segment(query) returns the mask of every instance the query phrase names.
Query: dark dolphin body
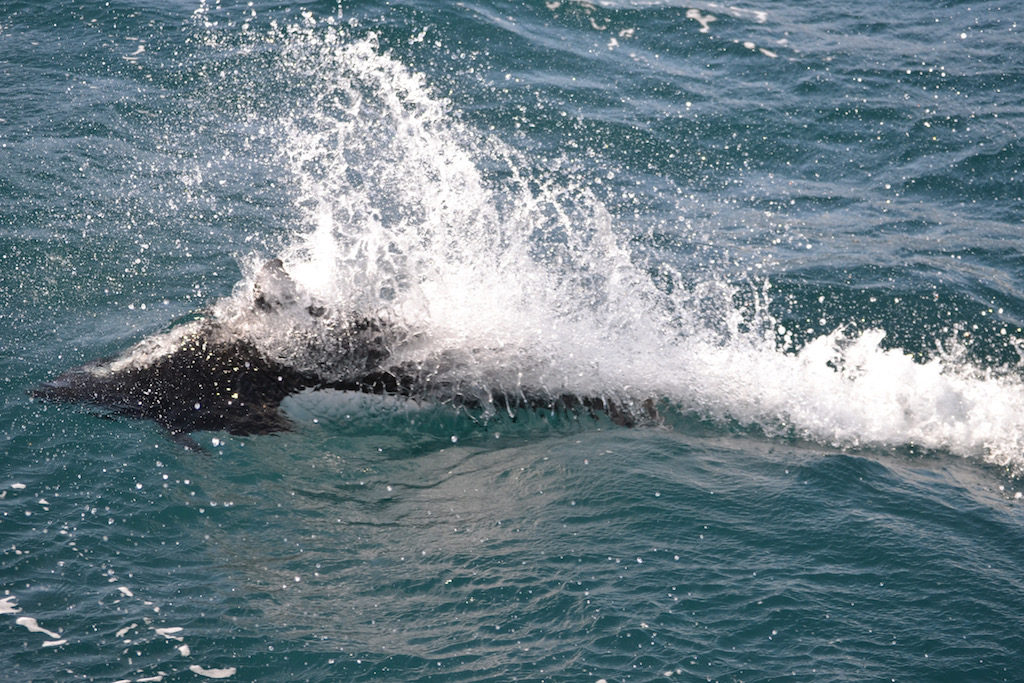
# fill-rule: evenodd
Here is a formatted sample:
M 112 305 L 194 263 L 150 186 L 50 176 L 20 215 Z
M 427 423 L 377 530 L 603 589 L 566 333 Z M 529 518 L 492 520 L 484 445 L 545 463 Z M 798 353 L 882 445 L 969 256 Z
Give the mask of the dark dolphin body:
M 96 404 L 129 416 L 152 419 L 176 434 L 200 430 L 222 430 L 237 434 L 267 433 L 288 428 L 288 422 L 279 411 L 280 403 L 286 396 L 308 388 L 328 388 L 379 393 L 404 393 L 400 378 L 387 372 L 370 371 L 346 381 L 328 381 L 312 372 L 299 370 L 268 358 L 249 340 L 225 337 L 219 323 L 204 318 L 183 335 L 173 350 L 144 362 L 125 364 L 116 358 L 86 364 L 39 386 L 33 394 L 45 399 Z M 353 329 L 353 335 L 367 330 Z
M 154 420 L 178 436 L 194 431 L 224 431 L 239 435 L 268 433 L 288 429 L 290 422 L 279 412 L 282 399 L 305 389 L 328 389 L 403 396 L 437 397 L 442 401 L 470 408 L 479 408 L 482 401 L 449 391 L 426 379 L 418 366 L 389 364 L 390 327 L 383 319 L 358 318 L 337 330 L 333 348 L 339 356 L 337 365 L 347 368 L 340 379 L 335 371 L 329 378 L 311 370 L 298 369 L 268 357 L 252 341 L 232 332 L 227 325 L 210 316 L 185 324 L 144 341 L 118 357 L 91 362 L 40 385 L 32 394 L 48 400 L 87 403 L 105 407 L 119 414 Z M 520 392 L 513 397 L 499 393 L 489 396 L 494 408 L 512 411 L 517 407 L 572 411 L 605 412 L 618 425 L 633 425 L 634 416 L 611 401 L 565 395 L 556 397 Z M 265 265 L 253 293 L 253 315 L 262 315 L 297 302 L 295 286 L 276 258 Z M 655 418 L 653 405 L 646 401 L 641 408 L 646 418 Z M 325 310 L 310 305 L 305 310 L 312 318 L 322 316 Z

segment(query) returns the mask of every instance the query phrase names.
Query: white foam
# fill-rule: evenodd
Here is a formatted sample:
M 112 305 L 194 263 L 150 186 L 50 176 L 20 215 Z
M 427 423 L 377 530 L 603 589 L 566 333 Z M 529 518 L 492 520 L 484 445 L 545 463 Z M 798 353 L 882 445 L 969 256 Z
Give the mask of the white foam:
M 750 311 L 734 303 L 735 291 L 705 267 L 684 277 L 667 264 L 649 263 L 628 248 L 628 236 L 586 186 L 590 179 L 567 172 L 545 173 L 511 148 L 464 125 L 418 75 L 378 49 L 374 35 L 355 40 L 336 26 L 325 28 L 310 21 L 271 36 L 282 72 L 291 80 L 313 83 L 308 96 L 263 124 L 291 181 L 304 222 L 279 255 L 298 285 L 294 306 L 266 315 L 252 315 L 252 288 L 261 260 L 244 263 L 247 276 L 234 295 L 216 306 L 216 317 L 255 340 L 267 354 L 301 367 L 340 374 L 337 327 L 355 315 L 378 315 L 399 330 L 389 346 L 393 361 L 418 366 L 433 382 L 485 400 L 492 389 L 514 395 L 527 389 L 555 396 L 564 393 L 609 398 L 628 405 L 650 398 L 665 399 L 677 410 L 842 447 L 919 445 L 1015 467 L 1024 465 L 1024 386 L 1016 375 L 979 366 L 961 354 L 938 351 L 922 363 L 901 350 L 884 348 L 882 330 L 852 336 L 835 330 L 795 350 L 776 342 L 775 322 L 755 304 Z M 671 295 L 655 285 L 648 273 L 653 266 L 672 281 Z M 706 28 L 710 14 L 688 13 Z M 325 308 L 322 317 L 308 314 L 312 303 Z M 739 9 L 721 6 L 721 10 L 737 17 Z M 761 13 L 742 16 L 763 22 Z
M 25 616 L 17 618 L 16 623 L 21 626 L 32 632 L 42 633 L 54 639 L 59 639 L 61 638 L 60 634 L 41 627 L 36 619 L 32 617 Z
M 1024 385 L 1018 377 L 981 371 L 954 354 L 940 355 L 922 364 L 900 349 L 882 348 L 884 333 L 877 330 L 850 337 L 838 332 L 816 338 L 796 353 L 783 353 L 771 343 L 749 346 L 740 340 L 723 346 L 697 345 L 679 351 L 679 367 L 690 368 L 673 379 L 678 384 L 668 394 L 710 416 L 762 427 L 767 433 L 793 435 L 841 447 L 914 445 L 982 458 L 1001 465 L 1019 466 L 1024 448 Z M 689 388 L 678 385 L 685 376 Z
M 189 670 L 198 675 L 209 678 L 220 679 L 228 678 L 236 674 L 236 667 L 220 668 L 204 668 L 198 665 L 190 665 Z
M 163 628 L 155 628 L 154 631 L 159 635 L 170 640 L 183 641 L 183 637 L 176 635 L 183 631 L 183 627 L 167 627 Z
M 700 10 L 695 8 L 687 9 L 686 16 L 688 18 L 697 21 L 701 26 L 700 33 L 708 33 L 710 30 L 710 23 L 718 19 L 712 14 L 702 14 Z
M 0 599 L 0 615 L 5 614 L 13 614 L 20 613 L 21 609 L 16 606 L 17 600 L 16 596 L 11 596 Z
M 116 638 L 121 638 L 125 635 L 132 630 L 137 627 L 137 623 L 133 623 L 129 625 L 118 630 L 115 635 Z

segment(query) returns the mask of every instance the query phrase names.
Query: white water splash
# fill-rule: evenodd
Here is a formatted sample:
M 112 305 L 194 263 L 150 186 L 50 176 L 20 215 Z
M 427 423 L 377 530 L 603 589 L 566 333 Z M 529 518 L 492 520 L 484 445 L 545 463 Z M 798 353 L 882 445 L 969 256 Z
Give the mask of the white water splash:
M 1024 461 L 1024 384 L 1019 377 L 981 370 L 954 354 L 941 354 L 922 364 L 900 349 L 883 348 L 884 331 L 874 330 L 850 338 L 838 332 L 816 338 L 795 353 L 783 353 L 771 343 L 746 345 L 740 339 L 723 346 L 697 345 L 681 353 L 680 365 L 693 365 L 689 391 L 680 393 L 677 385 L 674 390 L 681 401 L 687 392 L 696 409 L 713 417 L 759 426 L 769 434 L 795 436 L 840 447 L 911 445 L 985 459 L 996 464 L 1017 467 Z
M 190 665 L 189 670 L 198 675 L 209 678 L 218 679 L 228 678 L 236 674 L 236 667 L 220 668 L 204 668 L 198 665 Z
M 177 635 L 183 631 L 183 627 L 166 627 L 162 628 L 154 628 L 155 633 L 165 638 L 170 640 L 183 641 L 183 636 Z
M 0 615 L 5 614 L 13 614 L 20 613 L 21 609 L 17 607 L 17 600 L 16 596 L 11 596 L 0 599 Z
M 675 277 L 671 295 L 652 283 L 649 264 L 631 251 L 608 211 L 573 174 L 534 170 L 528 160 L 501 142 L 464 126 L 447 101 L 433 94 L 423 78 L 380 50 L 373 34 L 355 39 L 336 25 L 318 25 L 308 18 L 303 24 L 247 39 L 272 42 L 280 58 L 275 67 L 290 81 L 308 84 L 305 96 L 274 118 L 254 112 L 275 145 L 306 220 L 279 256 L 299 286 L 291 310 L 276 316 L 249 316 L 259 259 L 244 264 L 248 276 L 216 310 L 278 359 L 331 374 L 331 332 L 352 316 L 373 315 L 402 329 L 390 348 L 393 361 L 419 364 L 467 394 L 485 397 L 494 389 L 514 394 L 525 386 L 554 395 L 600 396 L 631 407 L 651 397 L 684 412 L 841 447 L 895 447 L 910 445 L 946 451 L 1017 468 L 1024 464 L 1024 384 L 1017 375 L 976 366 L 958 354 L 939 353 L 923 364 L 901 350 L 883 348 L 881 330 L 850 336 L 838 331 L 816 338 L 797 351 L 779 347 L 770 315 L 737 307 L 731 290 L 714 271 Z M 319 318 L 306 313 L 313 308 L 325 309 Z
M 17 618 L 16 623 L 21 626 L 32 632 L 42 633 L 54 639 L 60 639 L 60 634 L 41 627 L 35 618 L 26 616 Z

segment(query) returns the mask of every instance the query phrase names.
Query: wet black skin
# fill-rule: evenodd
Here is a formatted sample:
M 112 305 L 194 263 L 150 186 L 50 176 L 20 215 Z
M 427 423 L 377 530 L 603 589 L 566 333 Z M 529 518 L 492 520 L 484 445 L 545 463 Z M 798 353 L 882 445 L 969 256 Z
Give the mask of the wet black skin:
M 175 433 L 198 431 L 227 431 L 234 434 L 258 434 L 288 429 L 289 423 L 279 410 L 283 398 L 306 389 L 325 388 L 383 394 L 409 395 L 412 390 L 413 374 L 367 368 L 350 379 L 329 381 L 311 372 L 304 372 L 267 358 L 248 340 L 236 338 L 225 342 L 216 322 L 203 322 L 171 352 L 143 365 L 132 365 L 114 372 L 102 370 L 111 361 L 99 361 L 79 367 L 42 384 L 33 391 L 34 396 L 54 401 L 87 403 L 102 406 L 128 416 L 151 419 Z M 370 366 L 383 355 L 383 350 L 365 350 L 362 356 Z M 368 322 L 351 327 L 354 340 L 367 336 Z
M 421 381 L 415 369 L 395 367 L 385 370 L 368 370 L 348 380 L 326 380 L 311 372 L 304 372 L 265 358 L 250 341 L 238 339 L 225 343 L 212 343 L 202 329 L 175 350 L 146 365 L 129 367 L 106 375 L 94 372 L 103 362 L 84 365 L 38 386 L 32 394 L 50 401 L 85 403 L 101 406 L 123 415 L 153 420 L 176 435 L 197 431 L 225 431 L 238 435 L 270 433 L 289 429 L 291 423 L 280 411 L 281 400 L 304 389 L 327 389 L 402 396 L 437 394 L 442 402 L 470 409 L 480 408 L 480 401 L 459 395 L 448 395 Z M 545 409 L 573 412 L 605 412 L 616 425 L 633 426 L 634 417 L 611 401 L 567 395 L 551 398 L 521 394 L 513 398 L 498 393 L 492 397 L 495 410 Z M 652 405 L 643 405 L 648 417 L 654 417 Z
M 464 396 L 426 377 L 417 366 L 388 365 L 389 326 L 381 319 L 358 318 L 337 332 L 338 361 L 346 368 L 342 379 L 322 377 L 311 371 L 299 370 L 267 357 L 249 340 L 232 335 L 214 318 L 198 321 L 167 353 L 111 371 L 112 359 L 96 361 L 67 372 L 37 387 L 32 394 L 45 400 L 99 405 L 122 415 L 153 420 L 176 435 L 199 431 L 224 431 L 239 435 L 269 433 L 288 429 L 290 424 L 279 409 L 283 398 L 306 389 L 325 389 L 428 398 L 470 409 L 481 408 L 481 400 Z M 607 414 L 615 424 L 630 426 L 636 421 L 633 414 L 604 399 L 566 395 L 555 397 L 518 392 L 514 397 L 498 393 L 490 397 L 494 409 L 514 412 L 518 407 Z M 254 315 L 268 314 L 277 307 L 294 303 L 294 284 L 276 258 L 262 268 L 263 291 L 258 284 L 253 291 Z M 645 418 L 657 418 L 652 402 L 645 402 L 641 408 Z M 310 306 L 305 311 L 314 318 L 323 315 L 323 309 Z

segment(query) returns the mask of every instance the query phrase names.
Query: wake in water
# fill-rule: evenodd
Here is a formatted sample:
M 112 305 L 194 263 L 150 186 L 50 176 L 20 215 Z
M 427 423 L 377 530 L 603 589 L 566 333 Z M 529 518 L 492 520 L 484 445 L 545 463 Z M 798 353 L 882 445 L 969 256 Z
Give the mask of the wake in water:
M 517 409 L 545 409 L 558 412 L 603 411 L 618 425 L 633 426 L 639 413 L 633 406 L 602 397 L 550 393 L 546 388 L 517 385 L 512 391 L 492 388 L 485 393 L 470 393 L 454 378 L 460 376 L 459 359 L 448 354 L 412 361 L 398 361 L 393 351 L 415 343 L 387 318 L 366 316 L 317 322 L 327 314 L 327 308 L 304 297 L 277 258 L 265 264 L 252 290 L 250 306 L 243 309 L 234 301 L 234 320 L 209 315 L 146 339 L 116 358 L 93 362 L 64 374 L 36 389 L 35 394 L 45 399 L 94 403 L 130 416 L 153 419 L 178 436 L 197 430 L 227 431 L 239 435 L 274 432 L 290 428 L 290 422 L 278 411 L 284 398 L 307 389 L 334 390 L 432 400 L 492 415 L 497 408 L 514 416 Z M 267 330 L 280 326 L 293 330 L 292 346 L 306 341 L 305 356 L 315 362 L 295 365 L 269 357 L 259 339 L 248 332 L 257 324 Z M 646 418 L 656 419 L 652 400 L 640 404 Z M 303 334 L 303 329 L 316 328 L 315 337 Z
M 266 359 L 268 373 L 296 372 L 296 386 L 346 386 L 355 368 L 383 391 L 455 399 L 486 417 L 500 410 L 554 403 L 601 406 L 628 423 L 651 416 L 651 398 L 675 411 L 842 447 L 917 445 L 1016 467 L 1024 464 L 1024 384 L 1017 373 L 979 367 L 955 350 L 940 350 L 922 363 L 900 349 L 884 349 L 882 330 L 849 336 L 839 329 L 793 350 L 777 342 L 777 323 L 761 306 L 739 307 L 735 289 L 713 272 L 681 273 L 629 250 L 604 205 L 573 174 L 535 170 L 522 153 L 461 123 L 448 102 L 434 95 L 422 78 L 379 49 L 373 34 L 357 39 L 333 20 L 319 26 L 309 16 L 300 24 L 226 40 L 208 23 L 202 34 L 205 48 L 239 60 L 235 86 L 273 76 L 274 106 L 243 94 L 238 106 L 257 144 L 270 143 L 292 189 L 304 223 L 277 255 L 289 291 L 267 293 L 265 257 L 249 257 L 233 294 L 214 305 L 207 323 L 255 358 Z M 130 365 L 152 359 L 152 342 L 132 350 L 121 362 Z M 181 349 L 182 337 L 162 338 L 163 349 Z

